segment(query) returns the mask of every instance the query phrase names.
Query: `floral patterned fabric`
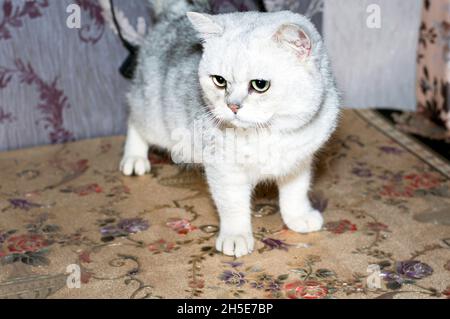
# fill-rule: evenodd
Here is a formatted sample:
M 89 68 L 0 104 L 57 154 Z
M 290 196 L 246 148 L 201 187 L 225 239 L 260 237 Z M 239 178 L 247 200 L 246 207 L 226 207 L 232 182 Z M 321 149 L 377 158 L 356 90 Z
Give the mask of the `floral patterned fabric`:
M 450 166 L 398 132 L 371 111 L 346 111 L 338 131 L 318 160 L 311 200 L 316 208 L 323 212 L 325 223 L 324 231 L 305 235 L 286 230 L 279 215 L 276 189 L 269 187 L 258 189 L 253 209 L 254 233 L 257 242 L 255 251 L 252 255 L 237 259 L 221 255 L 213 248 L 218 229 L 218 218 L 201 173 L 186 171 L 170 163 L 163 154 L 151 153 L 152 174 L 141 178 L 123 177 L 117 169 L 122 149 L 123 137 L 104 138 L 62 145 L 4 153 L 0 157 L 0 297 L 105 298 L 277 298 L 304 299 L 339 298 L 450 298 L 450 192 Z M 80 266 L 81 288 L 69 288 L 66 284 L 68 273 L 77 270 Z
M 447 138 L 450 141 L 450 89 L 449 85 L 450 79 L 450 0 L 424 0 L 423 13 L 420 34 L 418 62 L 418 110 L 420 114 L 447 128 L 447 134 L 439 139 Z M 433 133 L 426 134 L 434 138 Z
M 320 32 L 322 29 L 322 22 L 324 10 L 324 0 L 305 0 L 301 1 L 295 0 L 264 0 L 266 11 L 274 11 L 289 10 L 293 12 L 299 13 L 304 15 L 311 19 Z

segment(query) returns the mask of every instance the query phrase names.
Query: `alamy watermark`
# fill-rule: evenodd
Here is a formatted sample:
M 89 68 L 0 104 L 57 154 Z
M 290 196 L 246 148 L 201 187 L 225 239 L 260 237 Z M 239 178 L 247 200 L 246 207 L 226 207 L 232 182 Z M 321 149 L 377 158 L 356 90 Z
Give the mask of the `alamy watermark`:
M 66 281 L 66 284 L 69 289 L 80 289 L 81 287 L 81 269 L 79 265 L 75 264 L 67 265 L 66 272 L 69 274 Z
M 232 164 L 249 165 L 260 168 L 262 174 L 269 174 L 279 163 L 282 157 L 289 156 L 289 151 L 296 151 L 281 143 L 282 139 L 278 133 L 268 129 L 244 128 L 227 128 L 223 130 L 213 129 L 204 124 L 202 121 L 195 121 L 192 129 L 180 128 L 174 129 L 171 133 L 171 139 L 173 143 L 171 150 L 171 157 L 174 163 L 197 164 L 225 163 Z
M 366 284 L 368 289 L 380 289 L 382 288 L 381 279 L 381 275 L 382 275 L 380 266 L 376 264 L 372 264 L 367 267 L 367 271 L 369 274 L 367 278 L 366 279 Z
M 369 4 L 371 5 L 367 6 L 366 12 L 368 15 L 366 21 L 366 26 L 371 29 L 380 29 L 382 24 L 381 15 L 381 7 L 377 4 Z
M 66 26 L 70 29 L 80 29 L 81 27 L 81 9 L 79 5 L 75 4 L 71 4 L 67 6 L 66 11 L 69 14 L 66 20 Z

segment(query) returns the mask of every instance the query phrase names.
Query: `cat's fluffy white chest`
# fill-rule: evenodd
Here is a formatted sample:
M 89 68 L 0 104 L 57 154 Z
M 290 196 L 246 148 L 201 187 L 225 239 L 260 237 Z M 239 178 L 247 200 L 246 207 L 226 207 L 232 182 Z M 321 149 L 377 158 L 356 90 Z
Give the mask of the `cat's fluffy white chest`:
M 258 134 L 256 139 L 258 143 L 247 144 L 244 150 L 246 154 L 250 154 L 248 163 L 244 163 L 244 167 L 254 180 L 259 181 L 268 178 L 278 178 L 290 174 L 303 160 L 311 155 L 302 151 L 302 143 L 299 136 L 293 135 L 287 135 L 268 132 Z
M 183 152 L 196 158 L 196 164 L 201 158 L 201 164 L 221 167 L 225 170 L 231 167 L 245 173 L 252 182 L 258 182 L 265 179 L 275 179 L 289 174 L 299 166 L 304 159 L 309 159 L 312 154 L 303 147 L 310 139 L 297 134 L 282 134 L 273 132 L 269 130 L 236 130 L 230 129 L 225 131 L 217 130 L 212 134 L 204 136 L 202 140 L 196 140 L 194 144 L 202 143 L 202 147 L 196 147 L 187 140 L 182 147 L 194 149 L 194 152 Z M 182 161 L 188 162 L 192 162 L 192 158 L 184 157 Z

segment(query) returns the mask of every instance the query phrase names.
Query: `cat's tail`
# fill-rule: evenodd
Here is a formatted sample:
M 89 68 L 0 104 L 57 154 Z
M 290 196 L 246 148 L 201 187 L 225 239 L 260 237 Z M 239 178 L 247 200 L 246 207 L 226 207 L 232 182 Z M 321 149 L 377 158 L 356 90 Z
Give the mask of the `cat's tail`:
M 210 12 L 210 6 L 208 0 L 149 0 L 150 3 L 154 10 L 155 16 L 158 20 L 167 19 L 175 19 L 185 15 L 187 11 L 204 12 Z

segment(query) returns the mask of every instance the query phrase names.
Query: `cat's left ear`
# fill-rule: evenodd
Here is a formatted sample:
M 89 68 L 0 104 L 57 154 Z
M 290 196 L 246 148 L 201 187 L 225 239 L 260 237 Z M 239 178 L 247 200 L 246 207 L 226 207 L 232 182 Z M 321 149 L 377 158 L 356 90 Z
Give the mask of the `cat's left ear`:
M 273 37 L 274 41 L 294 51 L 298 57 L 302 60 L 307 59 L 311 55 L 312 51 L 312 42 L 310 38 L 306 32 L 298 25 L 294 24 L 283 24 L 277 31 Z
M 197 32 L 199 32 L 200 37 L 204 40 L 206 40 L 211 37 L 223 35 L 224 28 L 214 21 L 213 16 L 206 14 L 194 12 L 187 12 L 187 16 L 190 21 Z

